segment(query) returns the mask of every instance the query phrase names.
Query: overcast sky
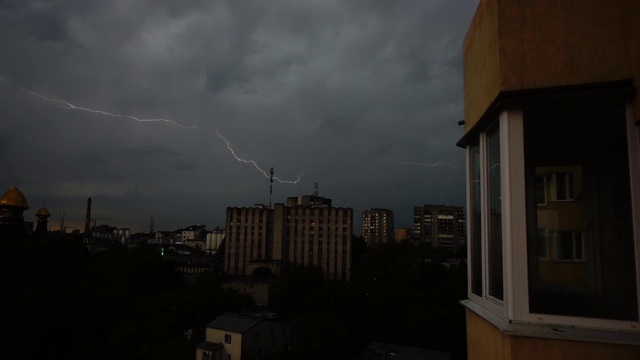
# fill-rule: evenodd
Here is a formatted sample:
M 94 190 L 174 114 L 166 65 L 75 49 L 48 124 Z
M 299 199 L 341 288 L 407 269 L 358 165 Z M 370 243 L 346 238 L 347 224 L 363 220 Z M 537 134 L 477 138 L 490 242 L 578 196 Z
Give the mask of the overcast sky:
M 298 184 L 274 183 L 273 202 L 284 202 L 287 196 L 311 193 L 317 181 L 320 195 L 332 198 L 335 206 L 354 208 L 354 233 L 359 234 L 361 211 L 375 207 L 389 208 L 395 212 L 396 227 L 411 227 L 414 206 L 426 203 L 464 205 L 464 151 L 454 145 L 464 132 L 457 122 L 463 119 L 462 42 L 478 0 L 418 0 L 412 1 L 360 0 L 215 1 L 133 0 L 0 0 L 0 192 L 15 184 L 25 193 L 31 207 L 24 215 L 30 221 L 44 201 L 51 212 L 50 229 L 57 229 L 62 210 L 68 226 L 82 227 L 87 197 L 92 197 L 95 222 L 146 232 L 151 215 L 155 217 L 156 230 L 171 230 L 197 223 L 224 227 L 226 206 L 248 206 L 269 201 L 269 180 L 252 165 L 237 161 L 215 131 L 226 137 L 239 158 L 253 161 L 266 171 L 273 165 L 277 178 L 294 181 L 303 173 Z M 139 122 L 131 117 L 115 117 L 73 108 L 69 105 L 144 119 L 168 119 L 191 129 L 168 122 Z

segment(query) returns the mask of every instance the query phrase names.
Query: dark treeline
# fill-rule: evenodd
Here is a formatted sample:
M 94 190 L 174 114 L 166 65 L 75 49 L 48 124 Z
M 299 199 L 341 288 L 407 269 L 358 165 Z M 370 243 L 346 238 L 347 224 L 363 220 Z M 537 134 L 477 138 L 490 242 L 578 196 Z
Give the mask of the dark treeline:
M 311 268 L 296 268 L 285 274 L 278 299 L 278 313 L 281 318 L 298 323 L 296 345 L 290 354 L 274 354 L 271 359 L 354 359 L 363 348 L 372 341 L 385 342 L 448 352 L 456 359 L 466 359 L 465 314 L 459 301 L 466 298 L 466 267 L 463 262 L 459 267 L 449 269 L 441 264 L 446 258 L 462 254 L 453 254 L 441 249 L 433 249 L 427 244 L 418 245 L 407 242 L 375 245 L 365 250 L 362 239 L 354 239 L 353 246 L 352 276 L 349 282 L 324 281 L 320 270 Z
M 190 340 L 185 337 L 185 329 L 200 328 L 222 313 L 247 310 L 252 304 L 252 299 L 221 286 L 222 275 L 202 274 L 194 281 L 185 281 L 185 276 L 176 271 L 176 264 L 166 260 L 154 249 L 142 247 L 129 249 L 118 246 L 97 254 L 88 254 L 80 238 L 51 233 L 44 239 L 3 240 L 3 250 L 0 254 L 0 283 L 2 287 L 4 340 L 0 355 L 4 359 L 31 359 L 43 357 L 110 359 L 194 359 L 197 334 Z M 352 273 L 350 282 L 326 281 L 317 268 L 289 268 L 279 281 L 274 300 L 279 318 L 296 323 L 296 341 L 291 352 L 269 355 L 270 359 L 353 359 L 371 340 L 452 352 L 457 360 L 466 358 L 464 309 L 458 302 L 466 297 L 466 267 L 447 269 L 439 263 L 451 254 L 436 252 L 427 245 L 400 243 L 366 247 L 360 238 L 353 241 Z M 258 282 L 268 280 L 269 274 L 256 272 Z
M 226 311 L 241 311 L 252 303 L 251 299 L 232 290 L 223 289 L 217 275 L 200 276 L 196 282 L 186 282 L 172 262 L 164 260 L 156 250 L 144 247 L 129 249 L 117 246 L 97 254 L 90 254 L 85 251 L 82 239 L 51 233 L 46 239 L 3 240 L 3 250 L 0 259 L 3 306 L 3 344 L 0 350 L 0 358 L 7 359 L 63 358 L 68 359 L 195 359 L 195 345 L 184 337 L 185 329 L 202 326 Z

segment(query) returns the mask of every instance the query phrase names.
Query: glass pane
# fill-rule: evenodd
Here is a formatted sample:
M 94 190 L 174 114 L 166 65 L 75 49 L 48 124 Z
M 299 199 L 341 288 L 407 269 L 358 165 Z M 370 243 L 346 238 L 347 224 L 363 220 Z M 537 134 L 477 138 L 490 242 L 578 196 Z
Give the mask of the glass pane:
M 489 189 L 488 197 L 489 201 L 489 234 L 488 245 L 489 255 L 488 259 L 489 271 L 489 295 L 499 300 L 503 300 L 503 270 L 502 247 L 502 237 L 501 182 L 500 145 L 500 134 L 498 124 L 495 124 L 487 133 L 487 162 L 488 169 L 487 174 Z
M 629 164 L 625 123 L 625 105 L 623 101 L 608 100 L 599 103 L 578 101 L 566 104 L 536 105 L 524 109 L 524 135 L 525 155 L 530 313 L 535 313 L 638 321 L 633 230 L 631 202 Z M 546 204 L 540 203 L 540 177 L 550 179 Z M 544 248 L 539 244 L 542 233 L 547 233 L 548 247 Z
M 471 271 L 471 292 L 482 297 L 482 291 L 481 238 L 481 214 L 480 191 L 481 187 L 480 174 L 480 160 L 479 145 L 470 146 L 470 166 L 471 192 L 470 196 L 471 200 L 471 215 L 469 220 L 471 221 L 471 237 L 470 241 L 472 266 Z

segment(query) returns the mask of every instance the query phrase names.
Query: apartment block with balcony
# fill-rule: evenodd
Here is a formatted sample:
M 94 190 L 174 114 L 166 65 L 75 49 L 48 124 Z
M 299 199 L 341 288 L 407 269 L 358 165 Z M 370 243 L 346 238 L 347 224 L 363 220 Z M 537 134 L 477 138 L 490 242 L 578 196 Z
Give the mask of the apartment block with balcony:
M 463 45 L 465 110 L 465 134 L 457 144 L 467 151 L 467 185 L 469 288 L 466 302 L 468 359 L 640 359 L 639 277 L 640 273 L 640 101 L 636 91 L 640 74 L 640 34 L 637 30 L 640 2 L 634 0 L 534 1 L 502 0 L 480 0 Z

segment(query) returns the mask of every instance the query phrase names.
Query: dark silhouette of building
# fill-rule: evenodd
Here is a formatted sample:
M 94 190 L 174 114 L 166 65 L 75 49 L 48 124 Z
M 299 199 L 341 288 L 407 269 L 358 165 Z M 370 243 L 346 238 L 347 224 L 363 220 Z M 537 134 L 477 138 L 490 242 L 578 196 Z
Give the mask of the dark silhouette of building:
M 25 223 L 24 221 L 23 212 L 29 208 L 27 201 L 24 195 L 16 186 L 13 186 L 4 193 L 0 199 L 0 236 L 7 238 L 19 238 L 29 235 L 31 231 L 30 223 Z
M 34 236 L 41 237 L 46 235 L 48 231 L 48 218 L 51 216 L 49 211 L 43 203 L 43 207 L 39 209 L 36 214 L 37 220 Z

